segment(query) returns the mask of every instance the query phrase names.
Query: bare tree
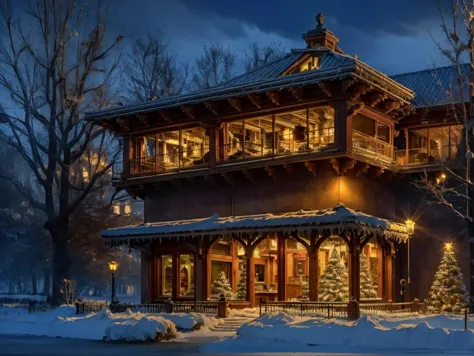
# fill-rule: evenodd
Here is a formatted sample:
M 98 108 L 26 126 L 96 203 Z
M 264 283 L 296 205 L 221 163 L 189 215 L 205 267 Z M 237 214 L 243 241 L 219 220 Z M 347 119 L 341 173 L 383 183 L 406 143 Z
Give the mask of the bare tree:
M 285 47 L 280 44 L 282 43 L 273 42 L 268 45 L 260 46 L 255 42 L 249 45 L 249 50 L 245 52 L 245 58 L 243 61 L 246 73 L 280 58 L 284 56 L 286 52 Z
M 126 96 L 133 101 L 144 102 L 154 98 L 158 99 L 170 96 L 181 94 L 187 83 L 188 76 L 189 72 L 187 63 L 176 64 L 176 57 L 170 52 L 164 36 L 162 32 L 159 31 L 154 34 L 148 34 L 146 38 L 139 38 L 135 40 L 129 52 L 126 56 L 123 67 L 123 81 L 126 92 Z
M 97 109 L 106 106 L 107 84 L 117 66 L 118 56 L 111 56 L 121 40 L 121 36 L 107 40 L 103 19 L 106 13 L 99 4 L 95 10 L 86 8 L 83 1 L 75 0 L 39 0 L 29 2 L 26 11 L 19 10 L 8 0 L 0 2 L 0 27 L 2 39 L 0 45 L 0 87 L 8 93 L 17 115 L 2 115 L 1 120 L 9 129 L 0 138 L 18 151 L 41 188 L 40 193 L 35 195 L 14 177 L 0 173 L 0 177 L 9 181 L 27 198 L 31 205 L 45 213 L 46 219 L 45 227 L 51 236 L 53 248 L 53 303 L 60 303 L 64 297 L 61 293 L 63 281 L 69 278 L 70 261 L 67 242 L 70 216 L 94 188 L 97 181 L 110 169 L 121 150 L 107 131 L 102 128 L 84 121 L 83 114 L 85 110 Z M 99 154 L 95 164 L 91 169 L 88 182 L 82 186 L 75 186 L 71 181 L 71 168 L 81 159 L 86 151 L 92 147 Z M 102 157 L 107 154 L 108 161 L 104 166 Z
M 470 312 L 474 314 L 474 182 L 474 171 L 472 167 L 472 163 L 474 148 L 474 41 L 474 0 L 451 0 L 448 14 L 444 10 L 445 3 L 437 2 L 443 36 L 442 42 L 432 36 L 441 53 L 449 62 L 455 72 L 455 79 L 446 89 L 446 83 L 442 83 L 441 78 L 435 78 L 438 82 L 440 89 L 446 94 L 448 101 L 447 115 L 452 118 L 462 127 L 463 135 L 454 164 L 443 164 L 443 168 L 447 175 L 448 180 L 438 179 L 426 172 L 414 183 L 432 198 L 432 202 L 447 206 L 466 223 L 470 250 Z M 465 63 L 466 57 L 470 62 Z
M 224 48 L 221 44 L 214 44 L 208 47 L 203 45 L 203 52 L 200 56 L 196 58 L 195 67 L 196 72 L 193 77 L 192 81 L 193 89 L 196 90 L 204 90 L 216 86 L 229 80 L 232 78 L 233 73 L 236 63 L 237 56 L 228 48 Z

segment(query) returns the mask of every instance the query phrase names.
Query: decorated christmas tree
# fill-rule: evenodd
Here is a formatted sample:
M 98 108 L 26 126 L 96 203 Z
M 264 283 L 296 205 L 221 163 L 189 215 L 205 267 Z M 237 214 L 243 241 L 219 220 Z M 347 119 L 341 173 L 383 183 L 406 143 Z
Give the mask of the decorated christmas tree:
M 468 295 L 466 287 L 463 283 L 463 278 L 461 270 L 458 264 L 454 253 L 451 249 L 451 244 L 447 244 L 443 258 L 437 272 L 428 297 L 425 301 L 428 311 L 438 313 L 461 313 L 463 309 L 467 307 Z
M 302 295 L 301 300 L 304 301 L 308 301 L 309 299 L 309 285 L 308 281 L 304 280 L 303 282 L 302 280 Z
M 360 257 L 360 294 L 362 299 L 370 299 L 377 298 L 378 295 L 376 287 L 374 283 L 371 275 L 368 268 L 367 256 L 363 254 Z
M 330 256 L 329 261 L 324 272 L 319 281 L 319 301 L 326 302 L 345 302 L 349 300 L 348 283 L 348 273 L 335 248 L 332 249 Z
M 241 260 L 239 262 L 239 272 L 240 278 L 238 283 L 235 298 L 236 296 L 236 300 L 247 300 L 247 265 L 245 261 Z
M 228 280 L 224 271 L 221 271 L 218 275 L 217 277 L 212 284 L 212 290 L 211 299 L 214 300 L 218 300 L 220 299 L 222 295 L 224 295 L 226 299 L 233 299 L 234 295 L 233 296 L 232 288 Z

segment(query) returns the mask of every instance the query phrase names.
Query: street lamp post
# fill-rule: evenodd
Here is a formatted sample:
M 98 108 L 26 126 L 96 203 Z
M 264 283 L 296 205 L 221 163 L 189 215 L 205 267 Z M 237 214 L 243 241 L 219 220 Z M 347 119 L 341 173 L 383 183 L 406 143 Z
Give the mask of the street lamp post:
M 415 223 L 413 220 L 409 219 L 408 218 L 405 222 L 407 231 L 407 233 L 409 236 L 407 244 L 407 252 L 408 256 L 407 261 L 407 278 L 406 295 L 406 299 L 409 303 L 410 299 L 410 282 L 411 284 L 410 275 L 410 242 L 411 238 L 414 233 Z
M 112 285 L 111 300 L 111 304 L 115 303 L 114 302 L 115 296 L 115 273 L 118 267 L 118 263 L 114 261 L 112 261 L 108 263 L 109 267 L 109 268 L 112 274 Z

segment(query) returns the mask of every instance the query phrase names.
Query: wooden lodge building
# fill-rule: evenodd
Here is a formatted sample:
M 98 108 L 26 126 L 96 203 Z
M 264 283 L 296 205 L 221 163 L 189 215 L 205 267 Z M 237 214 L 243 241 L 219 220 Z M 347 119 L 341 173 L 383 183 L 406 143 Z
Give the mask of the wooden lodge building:
M 331 251 L 335 248 L 349 271 L 349 295 L 360 299 L 360 258 L 366 259 L 380 299 L 400 301 L 399 280 L 407 277 L 407 240 L 412 244 L 410 297 L 426 298 L 441 251 L 441 245 L 455 223 L 453 216 L 441 209 L 420 213 L 420 195 L 411 183 L 414 173 L 428 171 L 436 179 L 445 165 L 456 158 L 463 128 L 447 116 L 447 101 L 432 70 L 389 77 L 343 51 L 335 34 L 324 27 L 322 16 L 317 16 L 317 27 L 303 35 L 306 47 L 209 90 L 137 104 L 117 107 L 87 114 L 87 119 L 110 130 L 123 139 L 123 171 L 114 185 L 144 200 L 146 224 L 103 231 L 102 236 L 112 245 L 124 244 L 142 250 L 142 298 L 152 302 L 165 298 L 177 300 L 208 300 L 212 283 L 223 270 L 235 292 L 242 273 L 246 274 L 246 299 L 254 306 L 262 298 L 285 301 L 303 298 L 303 283 L 309 283 L 309 300 L 318 300 L 318 282 L 326 267 Z M 404 221 L 413 216 L 418 228 L 411 239 Z M 435 69 L 447 82 L 455 77 L 452 68 Z

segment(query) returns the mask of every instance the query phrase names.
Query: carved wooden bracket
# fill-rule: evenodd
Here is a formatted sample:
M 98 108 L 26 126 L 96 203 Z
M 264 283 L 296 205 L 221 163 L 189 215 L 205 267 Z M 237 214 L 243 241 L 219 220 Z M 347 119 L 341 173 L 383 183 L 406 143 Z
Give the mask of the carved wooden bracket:
M 347 91 L 356 81 L 354 78 L 350 78 L 343 81 L 342 85 L 342 89 L 343 93 L 346 93 Z
M 239 111 L 237 112 L 242 112 L 242 104 L 240 99 L 234 98 L 229 98 L 228 100 L 229 104 L 233 106 L 235 110 Z
M 195 118 L 195 109 L 194 107 L 186 106 L 182 105 L 184 106 L 180 106 L 180 109 L 190 118 L 194 120 Z
M 277 180 L 277 169 L 274 167 L 267 166 L 266 168 L 265 166 L 265 171 L 267 172 L 268 176 L 272 178 L 275 183 Z
M 317 176 L 317 163 L 313 161 L 314 162 L 309 161 L 305 161 L 305 166 L 311 174 L 315 177 Z
M 362 102 L 352 105 L 348 110 L 348 116 L 352 115 L 356 115 L 364 108 L 365 104 Z
M 279 106 L 280 104 L 280 93 L 276 91 L 270 91 L 265 93 L 270 100 L 276 105 Z
M 158 112 L 159 114 L 165 121 L 170 122 L 172 121 L 169 117 L 164 111 L 160 110 Z
M 218 104 L 216 102 L 208 101 L 207 102 L 203 102 L 203 105 L 216 116 L 218 116 Z
M 290 87 L 289 90 L 293 96 L 293 97 L 299 101 L 302 101 L 303 99 L 303 89 L 300 85 L 299 87 Z
M 371 166 L 367 163 L 361 162 L 357 162 L 354 169 L 355 169 L 355 176 L 358 177 L 363 173 L 367 173 L 370 167 Z
M 323 92 L 329 97 L 332 97 L 332 90 L 330 84 L 327 82 L 321 82 L 317 84 Z
M 230 173 L 222 173 L 221 175 L 227 183 L 233 186 L 234 184 L 235 186 L 235 177 Z
M 387 93 L 375 92 L 370 95 L 369 102 L 370 107 L 374 107 L 381 102 L 387 99 L 388 97 Z
M 363 83 L 364 84 L 356 85 L 358 86 L 353 86 L 351 90 L 352 94 L 350 97 L 350 100 L 356 100 L 370 91 L 374 89 L 373 88 L 371 85 Z
M 297 174 L 298 168 L 295 164 L 285 163 L 283 166 L 286 172 L 291 175 L 295 175 Z
M 369 175 L 374 178 L 376 177 L 380 177 L 384 172 L 384 169 L 381 167 L 372 166 L 369 170 Z
M 356 161 L 353 159 L 342 159 L 332 158 L 330 161 L 334 170 L 335 170 L 338 175 L 344 175 L 349 169 L 353 169 L 355 165 Z
M 384 105 L 383 110 L 385 114 L 388 114 L 394 110 L 400 108 L 401 104 L 401 102 L 397 101 L 389 101 Z
M 263 108 L 262 107 L 262 100 L 263 102 L 262 96 L 253 93 L 248 95 L 249 100 L 251 101 L 253 105 L 259 109 Z
M 128 119 L 117 119 L 117 122 L 121 128 L 125 129 L 126 131 L 130 131 L 131 127 L 130 122 Z
M 150 127 L 150 121 L 148 116 L 143 114 L 138 114 L 137 117 L 140 122 L 144 124 L 147 128 Z

